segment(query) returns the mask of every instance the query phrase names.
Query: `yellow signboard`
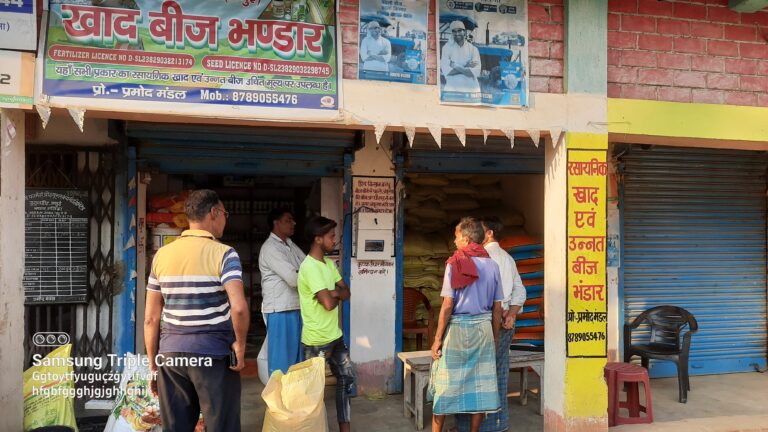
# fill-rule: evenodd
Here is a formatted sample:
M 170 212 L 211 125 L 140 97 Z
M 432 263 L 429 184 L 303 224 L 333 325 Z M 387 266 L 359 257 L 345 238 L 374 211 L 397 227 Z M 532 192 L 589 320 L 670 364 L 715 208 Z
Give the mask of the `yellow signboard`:
M 606 197 L 608 168 L 606 151 L 589 149 L 568 149 L 567 180 L 568 210 L 567 269 L 566 324 L 567 357 L 607 357 L 607 294 L 606 271 Z
M 32 108 L 33 102 L 33 97 L 35 57 L 33 53 L 9 51 L 0 51 L 0 108 L 15 108 L 28 109 Z

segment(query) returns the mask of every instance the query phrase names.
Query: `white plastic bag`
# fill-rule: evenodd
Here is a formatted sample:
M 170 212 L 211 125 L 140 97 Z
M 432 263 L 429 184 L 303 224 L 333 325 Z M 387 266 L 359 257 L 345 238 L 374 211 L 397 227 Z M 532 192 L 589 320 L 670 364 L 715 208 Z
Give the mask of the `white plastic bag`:
M 328 432 L 327 418 L 324 401 L 325 379 L 325 359 L 317 357 L 292 366 L 285 375 L 279 370 L 274 372 L 262 393 L 262 397 L 267 406 L 262 432 Z

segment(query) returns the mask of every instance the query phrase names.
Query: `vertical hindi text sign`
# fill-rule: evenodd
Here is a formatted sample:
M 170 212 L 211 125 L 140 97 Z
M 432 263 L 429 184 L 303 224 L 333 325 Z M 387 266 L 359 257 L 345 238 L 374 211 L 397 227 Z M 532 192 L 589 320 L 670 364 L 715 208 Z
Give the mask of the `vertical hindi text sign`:
M 55 189 L 46 190 L 36 189 L 27 189 L 25 207 L 25 268 L 23 284 L 25 292 L 25 303 L 30 304 L 59 303 L 77 303 L 86 301 L 88 286 L 89 211 L 87 191 Z
M 601 150 L 568 149 L 567 182 L 568 214 L 566 316 L 566 350 L 568 357 L 606 357 L 607 350 L 606 221 L 606 211 L 607 151 Z

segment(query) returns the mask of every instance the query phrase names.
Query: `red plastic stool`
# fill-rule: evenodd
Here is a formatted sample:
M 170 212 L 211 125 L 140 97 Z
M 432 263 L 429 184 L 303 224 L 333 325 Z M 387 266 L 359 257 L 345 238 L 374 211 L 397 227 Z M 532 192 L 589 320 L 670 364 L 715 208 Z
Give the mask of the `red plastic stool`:
M 628 424 L 653 423 L 651 395 L 648 373 L 646 369 L 638 365 L 616 362 L 608 362 L 604 369 L 604 375 L 608 385 L 608 408 L 609 426 Z M 641 407 L 639 399 L 639 382 L 644 383 L 646 405 Z M 621 403 L 619 394 L 626 383 L 627 401 Z M 628 408 L 630 417 L 620 417 L 620 408 Z M 641 411 L 646 413 L 644 417 L 639 416 Z

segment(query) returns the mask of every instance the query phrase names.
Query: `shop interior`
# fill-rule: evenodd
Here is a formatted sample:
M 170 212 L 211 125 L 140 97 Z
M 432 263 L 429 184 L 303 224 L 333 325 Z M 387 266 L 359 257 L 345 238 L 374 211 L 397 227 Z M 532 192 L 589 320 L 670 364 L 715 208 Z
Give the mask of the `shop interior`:
M 436 145 L 430 137 L 425 137 L 405 152 L 411 159 L 406 164 L 404 214 L 404 296 L 403 351 L 429 350 L 436 327 L 441 301 L 440 296 L 446 261 L 454 251 L 454 228 L 462 217 L 498 217 L 505 227 L 500 244 L 514 258 L 526 290 L 527 300 L 517 322 L 513 349 L 543 351 L 544 337 L 543 293 L 544 289 L 544 251 L 543 244 L 544 222 L 544 194 L 543 149 L 535 147 L 530 140 L 516 139 L 513 148 L 508 139 L 492 137 L 485 141 L 480 137 L 469 137 L 465 146 L 454 137 L 444 136 L 441 150 L 429 153 L 430 147 Z M 439 161 L 434 155 L 443 156 Z
M 301 249 L 307 251 L 306 242 L 302 235 L 306 221 L 321 212 L 320 179 L 313 177 L 245 177 L 199 174 L 186 175 L 153 173 L 147 190 L 146 213 L 148 246 L 146 260 L 146 269 L 150 268 L 153 252 L 163 245 L 175 239 L 189 225 L 182 206 L 188 190 L 208 188 L 217 191 L 229 215 L 222 242 L 235 248 L 240 257 L 243 269 L 243 280 L 251 314 L 248 342 L 249 356 L 255 358 L 260 349 L 266 334 L 266 328 L 261 312 L 261 277 L 258 264 L 259 250 L 271 231 L 268 225 L 268 213 L 274 208 L 287 208 L 293 212 L 297 225 L 292 239 Z

